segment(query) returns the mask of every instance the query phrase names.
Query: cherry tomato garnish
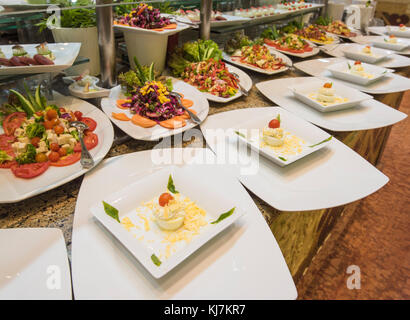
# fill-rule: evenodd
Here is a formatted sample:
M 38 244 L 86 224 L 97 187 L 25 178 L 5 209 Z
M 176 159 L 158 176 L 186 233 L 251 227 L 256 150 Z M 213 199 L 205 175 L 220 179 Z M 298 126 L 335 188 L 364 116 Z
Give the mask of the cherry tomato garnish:
M 65 148 L 60 148 L 58 151 L 58 152 L 61 158 L 62 157 L 63 157 L 67 155 L 67 149 Z
M 59 143 L 51 143 L 50 146 L 50 150 L 57 152 L 60 148 L 58 144 Z
M 65 113 L 66 111 L 66 109 L 61 107 L 60 109 L 59 107 L 60 113 Z
M 31 144 L 35 147 L 37 148 L 39 144 L 40 140 L 40 138 L 38 137 L 33 137 L 31 140 Z
M 83 115 L 82 112 L 78 111 L 76 111 L 75 110 L 74 115 L 78 121 L 81 121 Z
M 278 119 L 274 119 L 270 121 L 269 124 L 269 128 L 276 129 L 274 128 L 279 128 L 280 126 L 280 121 Z
M 57 162 L 60 158 L 60 156 L 58 152 L 53 151 L 52 150 L 48 156 L 48 159 L 52 162 Z
M 54 124 L 50 121 L 48 121 L 48 120 L 44 122 L 44 126 L 46 130 L 49 130 L 53 128 Z
M 36 162 L 47 162 L 48 160 L 48 159 L 45 153 L 38 153 L 36 156 Z
M 57 111 L 53 109 L 49 109 L 49 111 L 48 109 L 46 115 L 48 119 L 49 120 L 50 120 L 54 119 L 58 117 L 58 115 Z
M 60 120 L 58 118 L 54 118 L 49 121 L 53 124 L 53 127 L 59 124 L 60 124 Z
M 163 207 L 167 205 L 169 201 L 173 200 L 175 198 L 169 193 L 163 193 L 159 198 L 159 205 Z
M 64 128 L 62 126 L 58 125 L 56 125 L 55 127 L 54 125 L 54 130 L 56 134 L 60 134 L 64 133 Z
M 361 61 L 355 61 L 354 65 L 358 65 L 361 64 Z
M 34 113 L 38 116 L 42 116 L 43 114 L 43 112 L 42 111 L 38 111 Z

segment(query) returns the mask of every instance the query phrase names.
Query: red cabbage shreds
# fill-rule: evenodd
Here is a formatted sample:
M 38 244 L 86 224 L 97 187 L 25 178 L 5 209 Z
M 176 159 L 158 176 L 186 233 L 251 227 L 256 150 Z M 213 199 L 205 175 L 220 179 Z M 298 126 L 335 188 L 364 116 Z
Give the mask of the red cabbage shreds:
M 152 7 L 145 4 L 140 4 L 137 8 L 133 9 L 130 13 L 125 15 L 119 19 L 119 23 L 129 25 L 133 27 L 138 27 L 146 29 L 154 29 L 161 28 L 171 23 L 169 19 L 161 16 L 160 14 L 160 10 Z
M 158 97 L 160 94 L 158 91 L 158 86 L 153 83 L 149 86 L 154 90 L 144 95 L 141 94 L 141 87 L 137 87 L 137 93 L 130 99 L 132 100 L 130 109 L 131 113 L 135 113 L 148 118 L 157 122 L 159 122 L 173 118 L 174 116 L 183 115 L 185 110 L 179 105 L 178 100 L 174 96 L 166 95 L 169 101 L 164 103 L 161 103 Z

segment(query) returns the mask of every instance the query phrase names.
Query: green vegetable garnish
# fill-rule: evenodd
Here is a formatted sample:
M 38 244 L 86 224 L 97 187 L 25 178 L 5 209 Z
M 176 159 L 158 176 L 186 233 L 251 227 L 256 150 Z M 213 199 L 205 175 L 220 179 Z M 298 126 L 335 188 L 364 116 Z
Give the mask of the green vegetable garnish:
M 29 138 L 31 139 L 35 137 L 42 137 L 45 132 L 45 128 L 42 124 L 38 123 L 35 122 L 35 123 L 30 124 L 26 127 L 25 131 L 28 137 Z
M 6 161 L 11 161 L 13 158 L 6 153 L 5 151 L 1 150 L 0 151 L 0 163 L 2 163 Z
M 310 146 L 308 147 L 312 147 L 311 148 L 326 142 L 330 141 L 333 137 L 334 136 L 330 136 L 330 137 L 320 142 Z
M 240 131 L 235 131 L 236 134 L 246 139 L 246 136 L 244 134 L 239 132 Z
M 276 118 L 279 122 L 280 124 L 281 122 L 280 114 L 278 114 Z
M 347 64 L 350 71 L 351 67 L 349 63 L 347 61 Z
M 120 220 L 118 214 L 119 213 L 118 209 L 115 208 L 109 204 L 103 201 L 103 204 L 105 212 L 111 217 L 116 220 L 120 223 Z
M 279 156 L 278 158 L 282 160 L 282 161 L 286 161 L 288 160 L 283 157 Z
M 154 254 L 152 254 L 151 257 L 151 259 L 156 266 L 160 266 L 162 262 L 160 261 L 158 257 Z
M 222 214 L 218 217 L 218 219 L 210 223 L 212 224 L 216 224 L 230 216 L 231 216 L 236 208 L 236 207 L 233 208 L 229 210 L 229 211 Z
M 175 188 L 175 187 L 171 174 L 170 174 L 168 182 L 167 188 L 170 192 L 175 193 L 173 194 L 179 193 Z
M 36 159 L 36 148 L 31 144 L 29 144 L 28 143 L 26 152 L 23 153 L 17 157 L 16 156 L 16 161 L 20 164 L 25 164 L 32 163 L 36 162 L 35 157 Z

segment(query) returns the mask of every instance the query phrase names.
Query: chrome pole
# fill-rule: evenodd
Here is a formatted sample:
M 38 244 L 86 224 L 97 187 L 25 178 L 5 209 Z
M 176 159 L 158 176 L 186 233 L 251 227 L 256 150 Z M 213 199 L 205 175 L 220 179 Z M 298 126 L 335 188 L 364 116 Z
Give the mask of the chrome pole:
M 98 39 L 99 49 L 100 53 L 101 69 L 101 78 L 102 86 L 106 88 L 110 88 L 116 85 L 116 76 L 115 72 L 116 62 L 115 39 L 113 27 L 113 10 L 112 6 L 105 6 L 101 7 L 97 7 L 96 10 L 97 17 Z M 112 4 L 112 0 L 96 0 L 96 5 Z
M 200 27 L 200 35 L 201 39 L 206 40 L 210 39 L 210 30 L 212 6 L 212 0 L 201 0 L 200 7 L 200 18 L 201 22 Z

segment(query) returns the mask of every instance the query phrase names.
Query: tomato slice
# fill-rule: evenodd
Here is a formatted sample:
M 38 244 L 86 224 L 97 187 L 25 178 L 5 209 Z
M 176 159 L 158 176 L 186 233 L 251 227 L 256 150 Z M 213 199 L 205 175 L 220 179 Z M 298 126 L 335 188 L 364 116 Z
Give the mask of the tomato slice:
M 22 112 L 14 112 L 9 115 L 4 119 L 3 123 L 3 127 L 5 134 L 9 136 L 13 135 L 15 130 L 20 127 L 22 123 L 26 118 L 26 113 Z
M 75 163 L 80 160 L 81 156 L 81 152 L 74 152 L 74 153 L 64 157 L 61 157 L 58 161 L 54 162 L 50 162 L 50 164 L 51 166 L 62 167 L 71 165 Z
M 92 131 L 94 131 L 96 129 L 97 125 L 96 121 L 91 118 L 87 117 L 82 117 L 81 122 L 83 122 L 90 128 L 87 130 Z
M 0 137 L 0 149 L 6 151 L 12 148 L 11 145 L 16 139 L 14 136 L 9 136 L 5 134 L 1 134 Z
M 87 149 L 88 150 L 90 150 L 94 148 L 98 143 L 98 136 L 95 134 L 91 132 L 87 132 L 84 137 L 84 142 Z M 81 152 L 81 145 L 79 141 L 74 147 L 74 152 Z
M 0 146 L 0 150 L 2 150 L 6 152 L 6 153 L 12 157 L 13 157 L 13 160 L 2 162 L 4 163 L 0 163 L 0 168 L 8 168 L 6 169 L 13 167 L 11 166 L 17 165 L 17 163 L 14 159 L 15 155 L 11 147 L 7 149 L 8 148 L 1 148 Z
M 44 162 L 40 163 L 35 163 L 19 165 L 15 165 L 11 167 L 13 174 L 17 177 L 26 179 L 30 179 L 38 176 L 45 172 L 49 167 L 50 163 L 48 162 Z

